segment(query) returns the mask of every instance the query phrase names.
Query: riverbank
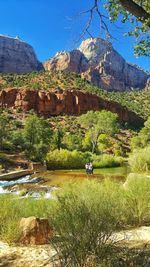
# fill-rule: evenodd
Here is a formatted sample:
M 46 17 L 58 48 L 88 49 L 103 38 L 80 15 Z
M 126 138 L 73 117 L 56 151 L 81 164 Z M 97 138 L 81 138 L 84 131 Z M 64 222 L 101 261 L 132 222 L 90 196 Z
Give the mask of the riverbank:
M 0 174 L 0 181 L 4 181 L 5 180 L 9 181 L 12 180 L 16 180 L 16 179 L 24 176 L 33 174 L 33 170 L 27 169 L 26 170 L 22 170 L 14 171 L 8 173 Z
M 54 266 L 52 263 L 52 258 L 55 254 L 55 252 L 50 245 L 28 246 L 10 246 L 6 243 L 0 242 L 0 267 L 4 267 L 8 266 L 15 267 L 50 267 Z M 134 229 L 121 232 L 115 234 L 115 239 L 119 241 L 120 240 L 121 240 L 120 244 L 118 245 L 123 247 L 125 246 L 129 249 L 137 249 L 139 254 L 141 252 L 141 260 L 143 254 L 143 259 L 146 253 L 147 257 L 147 265 L 149 260 L 148 257 L 150 258 L 150 252 L 149 254 L 150 246 L 150 226 L 148 227 L 144 226 L 146 227 L 141 227 Z

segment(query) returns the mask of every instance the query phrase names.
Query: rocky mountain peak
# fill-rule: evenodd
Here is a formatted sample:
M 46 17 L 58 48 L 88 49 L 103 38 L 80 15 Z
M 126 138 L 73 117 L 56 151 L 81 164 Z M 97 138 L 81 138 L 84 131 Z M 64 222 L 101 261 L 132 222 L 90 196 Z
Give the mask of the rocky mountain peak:
M 111 43 L 107 41 L 100 38 L 89 38 L 81 43 L 79 48 L 70 52 L 62 52 L 44 63 L 45 70 L 63 70 L 81 73 L 82 77 L 83 77 L 93 84 L 103 89 L 110 91 L 119 91 L 140 90 L 144 89 L 146 85 L 149 75 L 135 66 L 126 62 L 124 58 L 114 49 Z
M 33 49 L 32 46 L 27 43 L 23 41 L 17 36 L 15 38 L 5 35 L 0 35 L 0 72 L 3 73 L 26 73 L 43 69 L 43 65 L 39 62 Z
M 81 51 L 91 64 L 97 63 L 101 60 L 102 60 L 105 54 L 110 53 L 112 47 L 111 43 L 108 42 L 100 38 L 90 38 L 82 42 L 79 48 L 80 52 Z

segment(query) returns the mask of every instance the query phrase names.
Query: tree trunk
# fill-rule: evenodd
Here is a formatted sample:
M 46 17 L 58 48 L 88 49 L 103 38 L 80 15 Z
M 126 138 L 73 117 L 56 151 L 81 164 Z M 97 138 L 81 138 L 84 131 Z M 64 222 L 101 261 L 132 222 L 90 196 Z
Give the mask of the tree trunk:
M 126 10 L 127 11 L 133 15 L 139 20 L 143 22 L 149 19 L 150 19 L 150 15 L 144 8 L 140 6 L 132 0 L 119 0 L 120 3 Z
M 92 154 L 94 154 L 96 146 L 96 143 L 94 141 L 90 141 L 92 142 Z

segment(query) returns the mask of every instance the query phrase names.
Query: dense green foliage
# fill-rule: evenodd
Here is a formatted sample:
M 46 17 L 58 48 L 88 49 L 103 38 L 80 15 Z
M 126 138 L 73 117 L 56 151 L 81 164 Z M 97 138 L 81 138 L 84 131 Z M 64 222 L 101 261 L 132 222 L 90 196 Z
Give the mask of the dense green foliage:
M 30 115 L 26 120 L 24 129 L 23 134 L 25 142 L 26 150 L 26 154 L 29 155 L 30 159 L 35 160 L 39 160 L 39 161 L 44 158 L 45 154 L 49 151 L 51 138 L 52 133 L 51 131 L 50 124 L 45 120 L 41 118 L 39 118 L 35 115 Z
M 150 146 L 146 146 L 148 147 L 133 150 L 132 154 L 130 154 L 129 159 L 130 160 L 128 160 L 132 171 L 135 172 L 143 173 L 146 172 L 150 172 Z
M 63 149 L 59 149 L 61 150 L 55 150 L 47 154 L 46 161 L 47 159 L 47 165 L 49 169 L 79 169 L 84 168 L 85 164 L 88 160 L 89 156 L 87 153 L 83 153 L 75 150 L 74 151 L 70 151 Z
M 44 72 L 38 73 L 34 72 L 32 73 L 19 75 L 15 74 L 0 74 L 0 89 L 14 87 L 22 87 L 30 89 L 39 90 L 39 89 L 46 90 L 59 89 L 66 90 L 70 89 L 75 90 L 80 90 L 96 94 L 101 97 L 105 99 L 112 100 L 117 102 L 131 110 L 144 117 L 148 117 L 150 114 L 150 92 L 139 91 L 125 92 L 119 93 L 121 92 L 107 92 L 96 87 L 92 85 L 85 80 L 81 78 L 80 74 L 71 73 L 60 71 L 56 72 Z
M 116 133 L 117 133 L 118 130 L 117 115 L 110 112 L 105 111 L 97 112 L 90 111 L 85 114 L 81 115 L 79 119 L 79 123 L 87 130 L 86 134 L 89 134 L 90 141 L 92 145 L 92 153 L 94 153 L 95 152 L 100 134 L 107 133 L 108 135 L 112 135 Z
M 0 120 L 4 123 L 1 123 L 2 129 L 0 135 L 0 147 L 1 151 L 15 153 L 13 152 L 19 153 L 23 152 L 27 158 L 33 161 L 39 161 L 43 162 L 46 158 L 48 152 L 47 161 L 52 168 L 83 168 L 86 161 L 92 160 L 88 153 L 94 152 L 98 155 L 109 153 L 109 149 L 115 156 L 121 156 L 126 154 L 126 149 L 123 149 L 122 141 L 119 138 L 119 126 L 116 115 L 110 112 L 105 111 L 99 112 L 90 112 L 80 117 L 53 117 L 48 119 L 44 119 L 39 117 L 33 113 L 31 116 L 30 112 L 24 119 L 22 114 L 18 113 L 15 114 L 15 121 L 13 114 L 6 110 L 0 113 Z M 105 163 L 100 166 L 116 166 L 118 160 L 105 156 L 102 161 Z M 90 123 L 90 122 L 92 120 L 92 127 Z M 98 161 L 95 165 L 98 166 Z
M 104 168 L 117 167 L 123 164 L 124 161 L 123 158 L 107 154 L 99 155 L 93 154 L 91 158 L 91 161 L 93 165 L 93 167 L 98 168 Z
M 149 145 L 150 145 L 150 116 L 147 121 L 144 124 L 144 126 L 138 134 L 138 135 L 132 138 L 131 141 L 131 146 L 133 149 L 140 148 L 140 147 L 143 148 Z
M 10 125 L 8 116 L 4 115 L 6 114 L 1 114 L 0 117 L 0 149 L 4 149 L 3 148 L 4 143 L 8 136 L 9 132 L 9 127 Z
M 70 151 L 69 151 L 65 149 L 61 149 L 59 150 L 55 150 L 51 152 L 48 153 L 46 158 L 47 164 L 48 169 L 82 169 L 84 168 L 86 163 L 88 162 L 92 162 L 94 168 L 116 167 L 117 167 L 123 164 L 123 158 L 105 154 L 103 155 L 98 155 L 87 152 L 81 152 L 76 150 Z
M 136 136 L 131 139 L 131 144 L 132 152 L 129 157 L 129 163 L 132 171 L 137 172 L 141 172 L 139 173 L 145 172 L 149 172 L 150 170 L 150 116 L 146 122 L 145 122 L 144 126 Z
M 6 151 L 13 151 L 11 152 L 18 151 L 24 151 L 27 156 L 32 160 L 39 161 L 43 161 L 44 158 L 48 150 L 49 152 L 52 133 L 50 125 L 48 121 L 38 117 L 35 115 L 29 115 L 26 119 L 24 123 L 26 124 L 24 126 L 21 121 L 13 120 L 13 118 L 10 114 L 5 111 L 0 113 L 0 123 L 1 121 L 0 128 L 1 128 L 0 135 L 0 149 Z

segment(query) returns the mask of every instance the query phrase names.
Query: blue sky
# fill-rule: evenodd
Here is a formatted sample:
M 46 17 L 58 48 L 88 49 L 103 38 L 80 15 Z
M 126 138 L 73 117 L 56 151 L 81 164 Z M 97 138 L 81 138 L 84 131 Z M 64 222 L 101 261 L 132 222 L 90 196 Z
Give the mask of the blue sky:
M 86 15 L 78 16 L 79 12 L 82 11 L 87 10 L 92 2 L 91 0 L 0 0 L 0 6 L 1 10 L 0 21 L 1 26 L 0 31 L 1 34 L 6 34 L 13 36 L 19 35 L 21 39 L 29 43 L 33 46 L 40 61 L 44 61 L 54 55 L 57 51 L 64 50 L 71 50 L 76 47 L 78 47 L 81 41 L 78 41 L 81 32 L 86 22 Z M 133 38 L 123 37 L 122 33 L 125 31 L 125 26 L 118 23 L 119 29 L 110 24 L 110 30 L 112 34 L 117 40 L 113 40 L 113 46 L 127 61 L 138 65 L 146 70 L 150 70 L 150 62 L 149 58 L 145 57 L 136 58 L 133 54 Z M 91 30 L 94 37 L 101 36 L 100 34 L 98 21 L 95 17 Z

